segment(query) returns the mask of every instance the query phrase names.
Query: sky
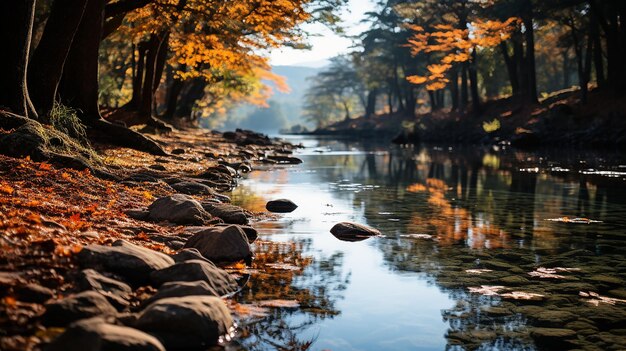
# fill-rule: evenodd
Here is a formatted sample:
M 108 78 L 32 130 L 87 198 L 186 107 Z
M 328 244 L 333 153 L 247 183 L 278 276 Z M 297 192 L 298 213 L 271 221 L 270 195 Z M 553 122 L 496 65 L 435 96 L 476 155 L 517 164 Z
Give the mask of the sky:
M 349 51 L 352 44 L 350 39 L 338 36 L 324 26 L 319 24 L 308 24 L 303 27 L 309 32 L 316 35 L 310 37 L 308 43 L 312 46 L 312 50 L 296 50 L 288 48 L 273 50 L 270 54 L 270 63 L 275 66 L 282 65 L 319 67 L 325 65 L 327 59 Z M 347 34 L 352 35 L 358 34 L 368 27 L 367 25 L 358 23 L 364 18 L 365 13 L 373 10 L 375 6 L 372 0 L 350 0 L 346 10 L 341 14 Z

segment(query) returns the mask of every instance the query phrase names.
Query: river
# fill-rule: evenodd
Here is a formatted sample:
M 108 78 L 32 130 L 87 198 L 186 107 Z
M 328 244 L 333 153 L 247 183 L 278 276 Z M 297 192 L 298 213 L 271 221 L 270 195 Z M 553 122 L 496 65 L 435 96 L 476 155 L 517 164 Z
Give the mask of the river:
M 289 139 L 306 147 L 297 154 L 304 164 L 249 173 L 232 194 L 233 203 L 260 212 L 269 199 L 288 198 L 300 206 L 294 212 L 254 224 L 261 234 L 256 246 L 258 267 L 269 261 L 283 263 L 271 272 L 255 271 L 237 300 L 246 307 L 268 300 L 279 301 L 259 314 L 242 320 L 239 340 L 227 349 L 266 350 L 448 350 L 481 349 L 518 350 L 583 348 L 591 350 L 626 349 L 626 160 L 619 154 L 559 150 L 531 153 L 500 147 L 399 147 L 385 143 L 308 138 Z M 367 224 L 380 230 L 385 235 L 358 242 L 339 241 L 328 230 L 341 220 Z

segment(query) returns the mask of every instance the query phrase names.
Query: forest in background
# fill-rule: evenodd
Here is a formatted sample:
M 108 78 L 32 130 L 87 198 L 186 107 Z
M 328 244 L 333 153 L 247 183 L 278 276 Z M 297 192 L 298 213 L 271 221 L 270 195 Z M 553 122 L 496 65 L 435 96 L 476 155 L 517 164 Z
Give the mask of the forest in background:
M 320 128 L 374 128 L 385 121 L 381 120 L 372 125 L 363 120 L 376 116 L 405 116 L 404 124 L 412 127 L 410 133 L 421 134 L 416 128 L 428 129 L 427 123 L 458 129 L 469 120 L 478 120 L 484 132 L 490 133 L 505 125 L 523 110 L 524 121 L 514 121 L 519 134 L 532 129 L 528 122 L 546 111 L 530 107 L 535 106 L 551 109 L 556 103 L 569 106 L 560 111 L 575 121 L 577 110 L 589 117 L 588 105 L 611 105 L 611 111 L 602 111 L 604 118 L 625 112 L 620 102 L 626 87 L 626 28 L 622 20 L 626 12 L 626 2 L 614 0 L 560 0 L 544 1 L 522 0 L 460 1 L 433 1 L 382 0 L 378 2 L 377 10 L 366 15 L 369 29 L 360 34 L 351 53 L 332 59 L 330 66 L 313 78 L 312 87 L 307 91 L 305 114 Z M 594 101 L 590 102 L 590 90 L 594 90 Z M 362 116 L 356 124 L 347 121 Z M 433 119 L 461 122 L 453 124 Z M 587 118 L 587 127 L 592 126 L 591 118 Z M 425 118 L 413 119 L 416 114 Z

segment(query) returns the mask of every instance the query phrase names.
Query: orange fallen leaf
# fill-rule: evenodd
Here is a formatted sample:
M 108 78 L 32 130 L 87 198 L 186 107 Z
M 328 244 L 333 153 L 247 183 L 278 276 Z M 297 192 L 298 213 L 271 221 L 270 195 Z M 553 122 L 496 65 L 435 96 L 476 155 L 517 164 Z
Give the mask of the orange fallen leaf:
M 52 167 L 52 165 L 48 163 L 43 162 L 43 163 L 40 164 L 39 167 L 40 170 L 50 170 Z
M 0 186 L 0 192 L 10 195 L 16 190 L 10 186 L 6 184 L 4 184 Z

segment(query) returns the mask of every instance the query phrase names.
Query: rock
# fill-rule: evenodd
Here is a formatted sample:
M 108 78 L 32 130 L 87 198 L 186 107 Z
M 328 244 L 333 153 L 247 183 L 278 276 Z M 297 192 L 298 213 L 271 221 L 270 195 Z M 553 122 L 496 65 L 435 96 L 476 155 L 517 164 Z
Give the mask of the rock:
M 239 226 L 244 232 L 247 238 L 249 243 L 252 244 L 258 238 L 258 234 L 257 230 L 250 226 L 245 226 L 241 225 L 243 226 Z
M 150 165 L 149 168 L 155 170 L 162 171 L 166 171 L 166 169 L 163 165 L 159 164 L 152 164 L 154 165 Z
M 113 243 L 113 246 L 89 245 L 83 248 L 77 255 L 78 260 L 84 267 L 95 268 L 101 267 L 108 271 L 115 273 L 125 278 L 133 285 L 140 285 L 149 281 L 149 274 L 153 271 L 165 268 L 170 266 L 175 263 L 172 258 L 162 253 L 135 245 L 122 240 L 119 240 Z
M 578 318 L 576 315 L 570 312 L 561 310 L 546 310 L 534 315 L 529 316 L 534 320 L 534 325 L 542 327 L 559 327 Z
M 145 210 L 141 209 L 131 209 L 124 211 L 124 212 L 128 217 L 139 220 L 144 220 L 144 221 L 149 219 L 150 211 Z
M 233 224 L 217 224 L 214 226 L 190 226 L 185 228 L 185 234 L 189 233 L 189 237 L 190 237 L 197 233 L 205 230 L 209 230 L 215 227 L 225 227 Z M 258 234 L 257 230 L 250 226 L 244 225 L 235 225 L 242 229 L 247 237 L 250 244 L 254 242 L 258 238 Z
M 196 248 L 205 257 L 213 262 L 220 263 L 230 263 L 242 260 L 249 261 L 252 256 L 252 252 L 248 242 L 248 239 L 241 227 L 234 225 L 228 226 L 217 226 L 198 232 L 188 239 L 185 248 Z
M 19 301 L 35 303 L 42 303 L 48 300 L 54 296 L 54 291 L 50 289 L 34 283 L 28 283 L 28 284 L 16 286 L 15 290 L 16 294 Z
M 510 275 L 512 276 L 507 276 L 500 279 L 499 282 L 505 285 L 510 286 L 515 286 L 531 284 L 529 280 L 523 277 L 515 275 Z
M 286 199 L 276 199 L 278 200 L 273 200 L 268 202 L 266 205 L 266 209 L 271 212 L 280 213 L 289 213 L 294 211 L 298 206 L 290 200 Z
M 42 316 L 42 323 L 47 326 L 64 326 L 77 320 L 102 315 L 106 316 L 115 315 L 117 311 L 107 300 L 104 296 L 94 291 L 86 291 L 81 293 L 47 304 L 45 313 Z
M 274 155 L 270 155 L 266 158 L 273 161 L 276 161 L 283 164 L 301 164 L 303 161 L 301 159 L 294 157 L 286 156 Z
M 184 297 L 174 297 L 161 299 L 149 305 L 141 312 L 133 326 L 139 329 L 157 336 L 167 349 L 202 349 L 217 344 L 220 336 L 230 334 L 234 332 L 233 320 L 227 307 L 222 299 L 212 296 L 188 296 Z
M 177 194 L 169 196 L 162 197 L 153 202 L 148 208 L 150 213 L 149 218 L 156 221 L 167 221 L 178 224 L 186 224 L 197 225 L 202 224 L 211 219 L 211 215 L 204 210 L 199 202 L 188 196 L 183 194 Z
M 220 297 L 222 295 L 217 292 L 205 281 L 175 281 L 173 282 L 168 282 L 163 284 L 155 294 L 144 302 L 143 305 L 148 305 L 156 301 L 161 299 L 173 297 L 196 296 L 201 296 L 203 295 Z
M 150 276 L 155 285 L 161 285 L 168 282 L 181 281 L 204 281 L 220 296 L 227 295 L 237 291 L 238 286 L 234 279 L 225 271 L 217 267 L 213 264 L 202 260 L 191 260 L 182 262 L 161 270 L 153 272 Z
M 178 263 L 193 260 L 199 260 L 204 261 L 210 264 L 214 264 L 212 262 L 200 254 L 200 253 L 197 249 L 193 248 L 187 248 L 183 249 L 177 253 L 171 256 L 177 264 Z
M 173 250 L 178 250 L 183 248 L 185 244 L 185 242 L 180 240 L 171 240 L 164 243 Z
M 129 305 L 129 301 L 132 290 L 130 286 L 122 282 L 105 276 L 92 269 L 85 269 L 79 273 L 78 280 L 78 286 L 83 290 L 92 290 L 97 292 L 107 298 L 109 302 L 119 310 L 123 309 Z
M 576 338 L 576 332 L 570 329 L 554 328 L 532 328 L 530 332 L 531 336 L 538 345 L 544 347 L 549 348 L 553 348 L 557 349 L 572 346 L 571 342 L 567 340 Z
M 341 222 L 336 224 L 331 228 L 330 232 L 336 237 L 341 240 L 346 241 L 359 241 L 367 239 L 373 236 L 380 236 L 381 232 L 375 229 L 361 224 L 350 222 Z
M 172 154 L 177 155 L 185 154 L 186 151 L 185 150 L 181 148 L 176 148 L 178 149 L 173 149 L 171 152 Z
M 171 183 L 171 187 L 175 189 L 179 193 L 191 195 L 209 195 L 213 193 L 213 189 L 206 185 L 201 183 L 189 181 L 185 181 L 172 184 Z
M 246 214 L 242 208 L 233 205 L 220 203 L 211 203 L 205 202 L 201 204 L 205 211 L 206 211 L 213 216 L 220 218 L 226 223 L 244 225 L 248 224 L 248 218 Z
M 49 345 L 46 349 L 48 351 L 154 351 L 165 351 L 165 349 L 159 340 L 152 336 L 146 333 L 136 329 L 106 323 L 103 319 L 97 318 L 82 320 L 72 324 L 69 328 Z

